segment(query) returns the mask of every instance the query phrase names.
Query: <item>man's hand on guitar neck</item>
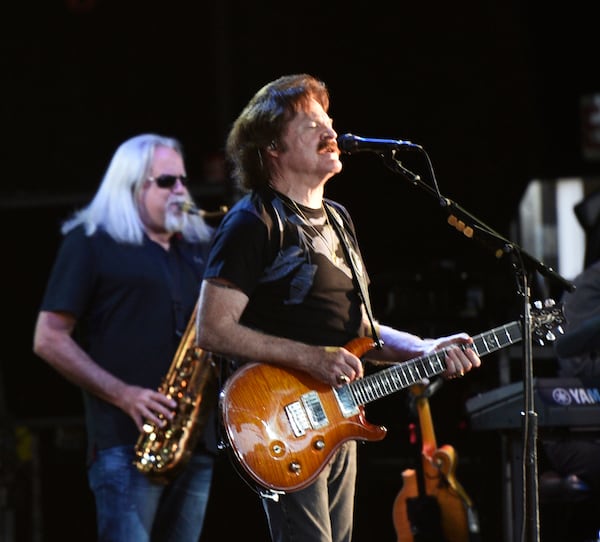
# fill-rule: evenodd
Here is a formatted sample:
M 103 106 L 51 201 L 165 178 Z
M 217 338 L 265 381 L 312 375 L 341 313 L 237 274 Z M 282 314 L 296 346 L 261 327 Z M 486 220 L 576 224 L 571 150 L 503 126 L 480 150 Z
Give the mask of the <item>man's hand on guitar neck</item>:
M 413 334 L 384 325 L 380 325 L 379 330 L 383 345 L 382 349 L 370 351 L 368 355 L 370 359 L 399 363 L 444 350 L 446 354 L 444 360 L 447 368 L 442 375 L 446 378 L 454 378 L 462 376 L 467 372 L 481 365 L 481 360 L 472 347 L 474 341 L 467 333 L 459 333 L 433 339 L 429 338 L 423 339 Z
M 459 333 L 450 336 L 433 339 L 425 339 L 425 341 L 430 342 L 431 346 L 429 350 L 426 354 L 430 354 L 442 350 L 445 352 L 445 362 L 447 369 L 442 374 L 443 377 L 450 379 L 461 377 L 472 369 L 480 366 L 481 362 L 480 358 L 472 347 L 473 343 L 473 339 L 465 333 Z

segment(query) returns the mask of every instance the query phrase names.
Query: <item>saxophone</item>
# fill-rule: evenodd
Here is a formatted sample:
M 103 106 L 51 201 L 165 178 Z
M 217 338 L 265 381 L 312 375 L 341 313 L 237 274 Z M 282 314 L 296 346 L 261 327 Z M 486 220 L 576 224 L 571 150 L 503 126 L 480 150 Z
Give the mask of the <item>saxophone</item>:
M 145 423 L 135 446 L 135 456 L 134 463 L 137 469 L 157 482 L 166 483 L 175 476 L 188 461 L 207 421 L 210 408 L 217 396 L 218 365 L 213 355 L 197 346 L 196 341 L 197 334 L 196 319 L 198 305 L 196 304 L 193 314 L 187 326 L 167 374 L 163 379 L 158 391 L 177 401 L 173 418 L 161 427 L 149 422 Z

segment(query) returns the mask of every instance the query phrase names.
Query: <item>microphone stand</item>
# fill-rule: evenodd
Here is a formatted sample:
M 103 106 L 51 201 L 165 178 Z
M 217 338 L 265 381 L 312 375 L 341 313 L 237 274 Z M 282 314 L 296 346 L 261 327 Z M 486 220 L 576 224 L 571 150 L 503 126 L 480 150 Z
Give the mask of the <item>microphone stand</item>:
M 532 323 L 530 307 L 530 289 L 528 281 L 528 272 L 534 270 L 546 277 L 558 281 L 566 290 L 573 291 L 575 286 L 552 269 L 526 252 L 523 248 L 508 240 L 454 202 L 440 193 L 429 157 L 423 149 L 419 148 L 423 153 L 427 161 L 431 177 L 435 188 L 422 181 L 420 176 L 405 168 L 396 157 L 399 150 L 391 147 L 378 153 L 383 159 L 386 166 L 409 180 L 413 185 L 421 188 L 437 199 L 441 207 L 448 209 L 449 214 L 448 223 L 464 234 L 467 238 L 475 238 L 488 244 L 495 244 L 495 253 L 498 258 L 506 254 L 511 255 L 517 281 L 517 294 L 522 296 L 523 308 L 522 322 L 523 330 L 524 387 L 523 433 L 524 457 L 523 509 L 521 531 L 521 539 L 533 542 L 539 542 L 539 521 L 537 451 L 536 447 L 538 427 L 537 415 L 534 403 L 532 345 Z

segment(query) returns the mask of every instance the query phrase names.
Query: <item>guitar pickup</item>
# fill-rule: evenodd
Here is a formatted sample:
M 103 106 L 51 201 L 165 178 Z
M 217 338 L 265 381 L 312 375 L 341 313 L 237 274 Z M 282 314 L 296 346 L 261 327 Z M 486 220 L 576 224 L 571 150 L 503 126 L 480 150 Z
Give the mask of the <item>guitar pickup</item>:
M 322 405 L 321 401 L 317 392 L 312 391 L 302 395 L 302 400 L 313 429 L 319 429 L 329 424 L 328 419 Z
M 333 390 L 337 398 L 340 409 L 343 416 L 347 418 L 357 415 L 359 412 L 359 408 L 350 391 L 350 387 L 346 386 L 340 388 L 334 388 Z
M 291 426 L 293 432 L 296 437 L 304 436 L 307 430 L 314 429 L 319 429 L 329 424 L 329 422 L 324 410 L 317 392 L 312 391 L 301 396 L 301 401 L 296 401 L 285 406 L 285 411 Z
M 292 429 L 294 436 L 299 437 L 305 435 L 307 430 L 310 429 L 310 422 L 302 405 L 298 400 L 285 406 L 285 411 Z

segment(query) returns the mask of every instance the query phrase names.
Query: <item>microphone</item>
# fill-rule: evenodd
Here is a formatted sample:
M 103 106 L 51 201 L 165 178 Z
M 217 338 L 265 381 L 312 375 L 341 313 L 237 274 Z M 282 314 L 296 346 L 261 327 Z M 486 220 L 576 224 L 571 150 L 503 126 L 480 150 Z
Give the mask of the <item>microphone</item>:
M 344 153 L 351 154 L 355 152 L 373 152 L 381 154 L 386 151 L 391 150 L 407 149 L 412 150 L 422 150 L 422 147 L 409 141 L 386 139 L 363 138 L 352 134 L 344 134 L 338 137 L 337 141 L 339 149 Z

